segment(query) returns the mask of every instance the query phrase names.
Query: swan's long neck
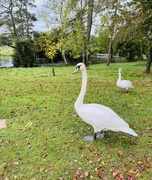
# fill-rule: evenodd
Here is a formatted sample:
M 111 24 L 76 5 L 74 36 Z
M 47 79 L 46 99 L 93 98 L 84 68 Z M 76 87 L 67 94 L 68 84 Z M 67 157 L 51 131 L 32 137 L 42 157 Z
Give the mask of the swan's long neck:
M 119 70 L 118 82 L 119 81 L 121 81 L 121 71 Z
M 76 101 L 74 107 L 75 105 L 75 110 L 78 110 L 81 105 L 83 105 L 83 102 L 86 91 L 87 85 L 87 73 L 85 68 L 82 72 L 82 84 L 80 93 Z

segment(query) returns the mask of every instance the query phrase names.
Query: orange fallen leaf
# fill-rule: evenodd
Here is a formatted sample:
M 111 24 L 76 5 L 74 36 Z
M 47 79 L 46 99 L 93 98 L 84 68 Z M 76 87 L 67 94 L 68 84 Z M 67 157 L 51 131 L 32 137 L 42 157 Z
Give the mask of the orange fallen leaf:
M 122 156 L 124 154 L 120 151 L 119 151 L 116 153 L 120 156 Z
M 78 179 L 76 174 L 75 176 L 74 174 L 73 179 L 73 180 L 77 180 Z

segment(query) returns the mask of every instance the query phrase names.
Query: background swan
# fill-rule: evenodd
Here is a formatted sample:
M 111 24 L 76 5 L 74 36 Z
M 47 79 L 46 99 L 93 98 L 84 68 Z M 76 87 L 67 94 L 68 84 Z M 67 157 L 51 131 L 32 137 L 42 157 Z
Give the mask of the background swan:
M 121 74 L 122 70 L 123 69 L 119 68 L 118 75 L 118 79 L 116 85 L 122 89 L 126 89 L 127 94 L 128 93 L 128 89 L 130 88 L 134 88 L 133 87 L 132 83 L 128 80 L 121 80 Z
M 134 136 L 138 136 L 129 126 L 126 122 L 117 115 L 113 110 L 108 107 L 98 104 L 83 104 L 84 97 L 86 92 L 87 82 L 87 74 L 85 65 L 82 63 L 78 63 L 74 72 L 72 73 L 74 74 L 80 70 L 81 70 L 82 74 L 82 85 L 80 93 L 74 105 L 74 107 L 77 113 L 81 119 L 85 121 L 86 123 L 91 125 L 94 129 L 94 136 L 88 136 L 84 137 L 84 140 L 90 140 L 88 141 L 95 140 L 97 139 L 95 138 L 101 138 L 102 136 L 97 132 L 104 131 L 109 131 L 107 130 L 116 131 L 120 131 L 128 133 Z

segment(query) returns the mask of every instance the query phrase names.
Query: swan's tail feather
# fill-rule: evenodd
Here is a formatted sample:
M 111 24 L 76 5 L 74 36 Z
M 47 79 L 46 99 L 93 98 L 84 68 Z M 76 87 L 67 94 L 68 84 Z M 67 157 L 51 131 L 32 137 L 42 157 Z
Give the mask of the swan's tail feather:
M 123 129 L 122 130 L 122 131 L 132 135 L 137 137 L 138 135 L 130 128 L 126 128 L 128 129 L 125 128 Z

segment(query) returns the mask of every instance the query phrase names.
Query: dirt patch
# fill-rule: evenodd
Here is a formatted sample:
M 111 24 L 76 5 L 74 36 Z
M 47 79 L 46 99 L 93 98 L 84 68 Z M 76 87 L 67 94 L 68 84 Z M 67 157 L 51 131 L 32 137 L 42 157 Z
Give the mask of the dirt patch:
M 0 119 L 0 129 L 5 128 L 6 128 L 6 119 Z

